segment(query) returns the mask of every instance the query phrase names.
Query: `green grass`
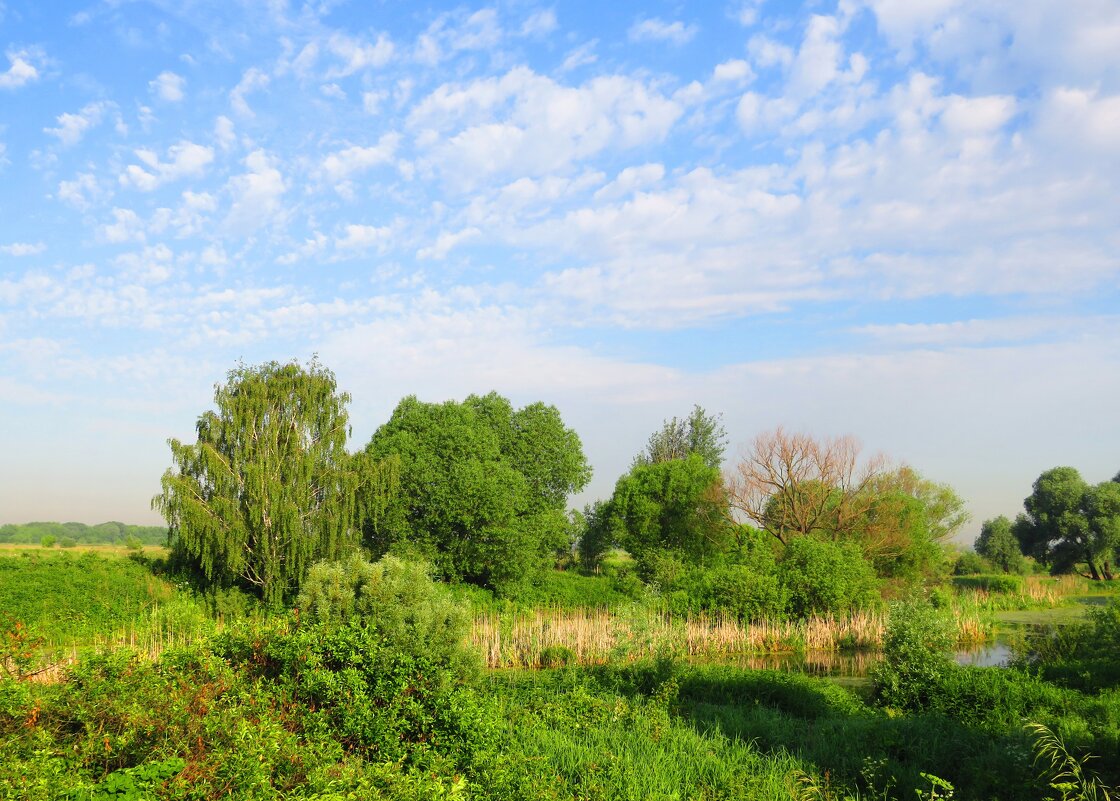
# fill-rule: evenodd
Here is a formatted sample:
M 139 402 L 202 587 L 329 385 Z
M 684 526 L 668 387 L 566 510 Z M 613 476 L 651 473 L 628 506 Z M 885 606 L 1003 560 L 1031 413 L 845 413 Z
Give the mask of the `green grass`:
M 175 638 L 175 632 L 191 627 L 200 635 L 206 632 L 207 615 L 204 607 L 170 582 L 153 574 L 148 566 L 138 561 L 87 551 L 83 553 L 26 551 L 14 557 L 0 559 L 0 608 L 51 646 L 98 643 L 121 637 L 135 646 L 152 635 Z

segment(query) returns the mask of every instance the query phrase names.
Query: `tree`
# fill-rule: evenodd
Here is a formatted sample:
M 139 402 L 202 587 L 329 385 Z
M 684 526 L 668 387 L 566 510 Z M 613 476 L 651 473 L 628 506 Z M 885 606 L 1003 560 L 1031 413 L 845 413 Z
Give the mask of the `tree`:
M 334 375 L 314 359 L 307 365 L 271 362 L 250 368 L 242 364 L 229 372 L 225 385 L 215 385 L 215 411 L 206 411 L 197 419 L 195 444 L 169 440 L 174 465 L 162 475 L 162 492 L 153 498 L 152 505 L 165 516 L 176 556 L 196 566 L 208 581 L 220 584 L 236 583 L 255 588 L 267 604 L 275 606 L 294 596 L 307 569 L 316 560 L 337 558 L 358 544 L 354 513 L 359 481 L 345 449 L 349 428 L 346 407 L 350 395 L 337 391 Z
M 1002 515 L 983 522 L 980 534 L 973 545 L 976 553 L 988 560 L 1005 572 L 1018 573 L 1022 569 L 1023 558 L 1018 541 L 1013 532 L 1011 520 Z
M 600 514 L 612 533 L 612 539 L 628 551 L 639 562 L 648 561 L 666 552 L 686 562 L 700 563 L 730 547 L 734 542 L 734 527 L 728 519 L 726 501 L 718 468 L 709 465 L 699 453 L 691 453 L 683 458 L 636 465 L 617 481 L 613 495 Z
M 1120 484 L 1109 480 L 1093 487 L 1083 480 L 1079 472 L 1071 467 L 1056 467 L 1041 474 L 1033 485 L 1032 494 L 1024 500 L 1025 513 L 1017 518 L 1013 530 L 1023 552 L 1050 566 L 1053 572 L 1066 572 L 1075 570 L 1078 563 L 1084 562 L 1091 579 L 1112 579 L 1111 566 L 1120 543 Z
M 651 435 L 644 451 L 635 458 L 634 466 L 685 458 L 690 454 L 698 454 L 706 465 L 718 469 L 722 464 L 727 438 L 721 415 L 711 415 L 697 404 L 688 417 L 683 419 L 674 418 L 664 422 L 661 430 Z
M 577 434 L 565 426 L 557 409 L 537 402 L 516 411 L 507 399 L 492 393 L 458 402 L 424 403 L 410 395 L 400 402 L 388 422 L 375 432 L 361 458 L 378 462 L 392 456 L 399 460 L 400 491 L 378 519 L 365 519 L 365 530 L 375 555 L 406 547 L 432 560 L 448 577 L 497 588 L 528 578 L 570 547 L 570 525 L 565 508 L 568 495 L 584 488 L 591 474 Z
M 780 427 L 774 431 L 758 435 L 726 481 L 732 510 L 757 524 L 785 545 L 791 537 L 817 534 L 842 535 L 859 523 L 870 509 L 875 494 L 868 492 L 885 471 L 885 460 L 879 455 L 861 463 L 859 443 L 852 437 L 819 440 L 805 434 L 790 434 Z

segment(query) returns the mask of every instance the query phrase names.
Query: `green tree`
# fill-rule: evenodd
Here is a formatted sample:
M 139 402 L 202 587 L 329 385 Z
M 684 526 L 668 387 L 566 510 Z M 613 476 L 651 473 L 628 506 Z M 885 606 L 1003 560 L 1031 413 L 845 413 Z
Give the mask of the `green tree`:
M 378 519 L 366 518 L 365 529 L 373 552 L 380 554 L 404 545 L 434 562 L 444 575 L 499 589 L 526 579 L 570 548 L 570 524 L 565 510 L 567 497 L 585 486 L 591 475 L 577 434 L 565 426 L 556 407 L 535 403 L 516 411 L 507 399 L 492 393 L 458 402 L 424 403 L 409 395 L 399 403 L 389 421 L 376 431 L 361 458 L 379 461 L 393 457 L 399 460 L 400 491 Z
M 677 459 L 684 459 L 690 454 L 698 454 L 707 466 L 719 469 L 721 465 L 726 446 L 727 434 L 722 422 L 722 414 L 711 415 L 697 404 L 687 418 L 679 419 L 675 417 L 664 422 L 661 429 L 650 436 L 646 449 L 635 458 L 634 465 L 647 465 Z
M 973 545 L 976 553 L 987 559 L 1005 572 L 1018 573 L 1022 570 L 1023 559 L 1018 540 L 1013 533 L 1011 520 L 1002 515 L 983 522 L 980 534 Z
M 345 449 L 348 433 L 347 394 L 338 392 L 333 374 L 313 360 L 307 365 L 272 362 L 253 367 L 240 365 L 229 373 L 225 384 L 215 386 L 215 409 L 204 412 L 196 423 L 197 441 L 191 445 L 169 439 L 174 465 L 163 474 L 162 491 L 151 503 L 166 519 L 175 556 L 197 567 L 207 580 L 218 584 L 239 584 L 255 588 L 267 605 L 277 606 L 294 595 L 309 566 L 316 560 L 337 558 L 358 545 L 354 519 L 359 478 Z
M 1056 467 L 1043 473 L 1034 483 L 1032 494 L 1024 500 L 1025 513 L 1017 518 L 1013 530 L 1023 551 L 1050 567 L 1053 572 L 1071 572 L 1080 563 L 1085 563 L 1090 579 L 1112 578 L 1111 568 L 1120 542 L 1120 485 L 1111 480 L 1091 487 L 1073 467 Z
M 684 458 L 636 465 L 618 480 L 613 494 L 602 513 L 613 539 L 640 562 L 650 562 L 666 552 L 686 562 L 700 563 L 730 548 L 735 542 L 735 526 L 729 521 L 720 472 L 697 453 L 690 453 Z

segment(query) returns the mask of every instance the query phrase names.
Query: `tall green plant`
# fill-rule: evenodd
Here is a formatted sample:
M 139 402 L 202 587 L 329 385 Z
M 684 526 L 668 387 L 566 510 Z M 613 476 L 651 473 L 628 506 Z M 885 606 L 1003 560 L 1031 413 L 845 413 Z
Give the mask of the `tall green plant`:
M 254 367 L 240 365 L 229 373 L 227 382 L 215 388 L 216 411 L 205 411 L 197 420 L 197 441 L 192 445 L 169 439 L 174 465 L 162 477 L 162 491 L 151 503 L 166 518 L 177 555 L 195 564 L 210 582 L 239 583 L 256 588 L 267 605 L 276 606 L 295 593 L 305 572 L 315 559 L 336 558 L 356 545 L 355 508 L 359 481 L 345 448 L 349 430 L 346 407 L 350 395 L 338 392 L 333 374 L 313 360 L 306 366 L 273 362 Z

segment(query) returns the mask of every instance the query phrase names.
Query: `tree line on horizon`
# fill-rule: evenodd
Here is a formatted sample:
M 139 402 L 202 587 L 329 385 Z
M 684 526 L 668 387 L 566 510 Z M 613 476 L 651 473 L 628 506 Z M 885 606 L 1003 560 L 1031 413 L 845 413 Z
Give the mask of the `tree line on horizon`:
M 349 394 L 338 391 L 332 371 L 313 361 L 238 365 L 215 390 L 215 407 L 198 417 L 195 443 L 169 440 L 173 460 L 152 503 L 168 522 L 173 563 L 193 571 L 206 583 L 252 589 L 270 607 L 292 601 L 312 564 L 365 549 L 374 559 L 388 553 L 429 562 L 442 578 L 478 585 L 508 596 L 550 567 L 576 560 L 591 571 L 615 548 L 632 556 L 637 579 L 685 606 L 736 605 L 743 616 L 779 613 L 805 614 L 860 606 L 885 582 L 906 584 L 946 572 L 948 539 L 968 520 L 962 501 L 951 488 L 880 456 L 864 457 L 853 437 L 822 439 L 778 429 L 755 437 L 735 466 L 722 469 L 727 437 L 720 418 L 697 406 L 688 417 L 668 419 L 617 482 L 611 497 L 571 513 L 567 499 L 584 488 L 592 474 L 577 433 L 565 425 L 556 407 L 539 402 L 519 408 L 497 393 L 434 404 L 406 396 L 361 451 L 347 452 Z M 1094 560 L 1120 522 L 1120 502 L 1113 504 L 1110 488 L 1082 492 L 1088 527 L 1052 527 L 1053 510 L 1040 500 L 1014 528 L 1020 551 L 1055 569 L 1066 569 L 1084 557 L 1072 544 L 1083 529 L 1095 536 Z M 1089 562 L 1094 575 L 1110 575 L 1108 566 Z

